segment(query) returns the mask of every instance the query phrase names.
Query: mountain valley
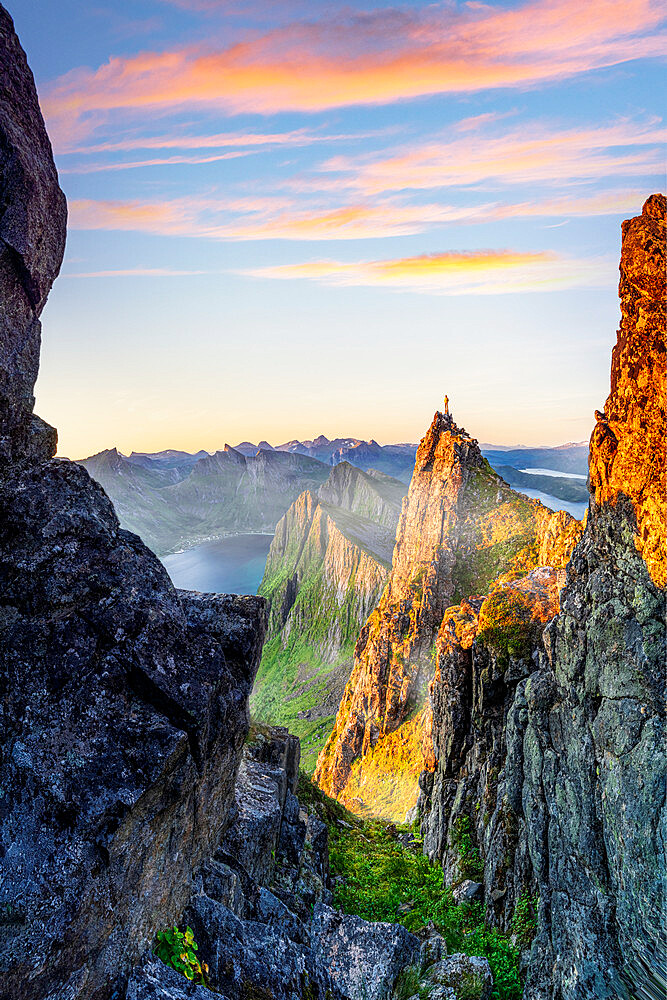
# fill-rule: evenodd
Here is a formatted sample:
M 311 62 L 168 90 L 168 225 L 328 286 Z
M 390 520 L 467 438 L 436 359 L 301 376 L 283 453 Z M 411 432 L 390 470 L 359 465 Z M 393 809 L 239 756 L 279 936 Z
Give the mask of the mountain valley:
M 666 197 L 656 193 L 622 226 L 619 327 L 611 358 L 610 390 L 586 448 L 483 448 L 450 414 L 447 399 L 417 446 L 345 438 L 238 445 L 214 452 L 100 453 L 78 463 L 57 457 L 57 431 L 34 413 L 43 309 L 66 252 L 67 210 L 31 71 L 9 15 L 0 3 L 0 582 L 0 1000 L 648 1000 L 663 995 L 667 980 L 665 844 L 667 840 L 665 623 L 667 574 Z M 191 546 L 261 534 L 271 542 L 258 594 L 246 596 L 176 588 L 158 556 Z M 519 492 L 511 483 L 567 491 L 587 506 L 583 520 Z

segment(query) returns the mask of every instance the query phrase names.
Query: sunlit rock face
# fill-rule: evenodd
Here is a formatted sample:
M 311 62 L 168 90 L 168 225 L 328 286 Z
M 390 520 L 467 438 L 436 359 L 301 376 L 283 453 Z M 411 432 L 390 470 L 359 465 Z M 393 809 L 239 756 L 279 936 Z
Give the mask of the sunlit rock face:
M 363 627 L 356 646 L 354 668 L 340 706 L 334 730 L 318 761 L 316 779 L 322 788 L 358 812 L 379 812 L 391 819 L 402 819 L 417 799 L 419 773 L 433 762 L 427 689 L 434 672 L 435 640 L 447 608 L 469 595 L 486 594 L 499 575 L 521 576 L 542 563 L 563 568 L 581 532 L 581 525 L 564 512 L 554 514 L 539 503 L 515 493 L 488 465 L 475 441 L 448 416 L 438 412 L 419 447 L 414 472 L 399 524 L 388 584 L 377 607 Z
M 265 603 L 261 598 L 215 597 L 175 591 L 161 563 L 135 535 L 121 529 L 109 498 L 78 464 L 53 460 L 55 433 L 32 414 L 32 392 L 39 361 L 39 315 L 61 261 L 65 237 L 65 209 L 32 78 L 8 13 L 0 6 L 0 294 L 0 752 L 2 763 L 0 814 L 0 996 L 17 1000 L 101 1000 L 123 994 L 124 982 L 138 956 L 153 944 L 156 932 L 180 919 L 198 869 L 218 845 L 233 812 L 235 777 L 248 724 L 248 696 L 260 654 L 265 624 Z
M 667 482 L 665 427 L 666 385 L 665 306 L 665 196 L 654 195 L 645 203 L 642 215 L 623 223 L 623 238 L 620 271 L 621 322 L 612 356 L 611 390 L 603 411 L 596 414 L 597 423 L 590 442 L 590 483 L 597 505 L 612 503 L 622 496 L 630 498 L 636 519 L 635 543 L 655 584 L 664 589 L 667 579 L 667 548 L 666 544 Z
M 522 940 L 528 973 L 525 997 L 531 1000 L 571 1000 L 661 994 L 657 970 L 665 960 L 661 921 L 664 910 L 665 776 L 664 735 L 665 596 L 659 585 L 664 573 L 664 224 L 659 217 L 666 199 L 653 195 L 640 217 L 624 223 L 620 289 L 622 320 L 612 362 L 612 392 L 592 436 L 590 451 L 591 502 L 583 534 L 564 573 L 539 570 L 518 581 L 500 581 L 484 601 L 471 599 L 447 611 L 437 639 L 437 671 L 430 689 L 434 769 L 421 775 L 420 819 L 427 852 L 442 862 L 447 883 L 454 885 L 464 876 L 479 883 L 489 922 L 511 931 L 519 902 L 527 900 L 538 925 L 535 941 Z M 460 835 L 468 830 L 467 850 Z

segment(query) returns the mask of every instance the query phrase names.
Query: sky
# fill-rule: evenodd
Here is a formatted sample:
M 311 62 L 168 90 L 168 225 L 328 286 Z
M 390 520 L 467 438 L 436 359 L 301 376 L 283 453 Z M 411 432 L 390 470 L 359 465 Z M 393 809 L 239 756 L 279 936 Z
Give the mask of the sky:
M 367 0 L 346 5 L 299 0 L 6 0 L 36 80 L 70 214 L 64 265 L 43 314 L 43 342 L 36 411 L 59 429 L 59 453 L 78 458 L 114 445 L 124 452 L 173 448 L 214 450 L 229 442 L 353 435 L 385 442 L 419 441 L 446 392 L 456 421 L 482 441 L 509 444 L 555 444 L 586 439 L 608 393 L 610 357 L 619 318 L 617 291 L 621 223 L 664 185 L 664 7 L 653 0 L 549 0 L 383 4 Z

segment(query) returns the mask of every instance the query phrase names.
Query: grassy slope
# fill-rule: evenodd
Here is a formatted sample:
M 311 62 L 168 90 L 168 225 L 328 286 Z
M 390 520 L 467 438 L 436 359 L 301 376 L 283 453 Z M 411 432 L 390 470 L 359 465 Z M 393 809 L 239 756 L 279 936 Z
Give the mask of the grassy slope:
M 310 774 L 314 769 L 318 754 L 331 731 L 342 692 L 352 667 L 354 646 L 358 631 L 358 623 L 346 623 L 343 615 L 338 613 L 322 579 L 322 567 L 318 566 L 302 583 L 297 600 L 301 616 L 310 622 L 310 628 L 299 633 L 293 629 L 285 645 L 281 634 L 274 636 L 265 645 L 250 703 L 253 717 L 286 726 L 302 740 L 303 764 Z M 342 631 L 343 642 L 332 662 L 324 659 L 321 653 L 333 625 Z M 272 580 L 264 580 L 259 592 L 265 596 L 274 589 Z M 307 712 L 310 718 L 303 717 Z
M 405 846 L 397 840 L 397 833 L 414 833 L 406 827 L 399 828 L 379 821 L 361 820 L 326 795 L 303 774 L 300 778 L 298 794 L 301 801 L 314 807 L 329 828 L 331 873 L 334 884 L 334 906 L 368 920 L 378 920 L 402 924 L 415 933 L 432 922 L 445 939 L 450 953 L 457 952 L 488 957 L 494 978 L 494 1000 L 520 1000 L 523 986 L 519 970 L 520 949 L 528 944 L 534 933 L 534 923 L 530 906 L 523 900 L 515 915 L 512 938 L 485 927 L 482 904 L 455 904 L 451 889 L 443 887 L 443 870 L 423 855 L 421 842 L 416 834 L 413 844 Z M 463 869 L 470 860 L 464 853 L 469 850 L 463 840 L 460 847 Z
M 453 573 L 455 591 L 453 604 L 471 595 L 488 593 L 492 583 L 502 574 L 514 569 L 526 572 L 536 566 L 537 548 L 535 517 L 539 504 L 517 493 L 503 483 L 499 486 L 498 477 L 485 459 L 483 467 L 477 471 L 468 486 L 466 493 L 470 507 L 470 528 L 465 544 L 460 545 Z
M 290 614 L 292 625 L 287 634 L 270 635 L 264 649 L 251 700 L 252 717 L 286 726 L 302 739 L 303 766 L 311 772 L 331 730 L 342 694 L 353 665 L 353 650 L 362 623 L 355 614 L 354 577 L 350 582 L 347 595 L 340 605 L 340 596 L 333 593 L 325 580 L 321 550 L 302 548 L 303 536 L 298 534 L 295 515 L 282 558 L 273 560 L 270 555 L 259 593 L 280 605 L 287 581 L 295 572 L 298 561 L 300 577 L 298 593 Z M 370 475 L 338 466 L 331 474 L 331 483 L 339 485 L 343 477 L 354 486 L 353 498 L 348 490 L 345 502 L 354 507 L 354 512 L 313 498 L 350 544 L 372 558 L 376 563 L 389 569 L 395 536 L 395 528 L 405 490 L 403 485 L 383 475 Z M 321 492 L 327 497 L 336 491 L 325 484 Z M 376 513 L 378 496 L 383 502 L 382 515 Z M 303 530 L 310 530 L 310 525 L 302 525 Z M 372 516 L 381 517 L 380 524 Z

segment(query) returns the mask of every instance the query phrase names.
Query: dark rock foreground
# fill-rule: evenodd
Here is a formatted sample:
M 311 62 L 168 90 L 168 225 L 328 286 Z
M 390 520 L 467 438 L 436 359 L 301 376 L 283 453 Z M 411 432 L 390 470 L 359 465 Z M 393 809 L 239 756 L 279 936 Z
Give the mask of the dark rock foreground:
M 447 955 L 443 939 L 433 932 L 420 940 L 400 925 L 368 921 L 336 911 L 330 904 L 327 828 L 314 806 L 304 807 L 296 796 L 300 753 L 299 741 L 279 727 L 260 727 L 246 745 L 236 787 L 236 817 L 215 854 L 203 868 L 184 918 L 194 931 L 201 961 L 206 962 L 210 989 L 191 986 L 147 953 L 128 984 L 127 1000 L 181 1000 L 187 996 L 207 1000 L 221 995 L 229 1000 L 363 1000 L 390 1000 L 403 969 L 414 965 L 451 987 L 447 997 L 454 1000 L 466 974 L 479 969 L 490 994 L 491 978 L 487 961 Z
M 31 412 L 40 345 L 39 315 L 61 263 L 65 241 L 66 211 L 32 78 L 8 13 L 0 6 L 0 168 L 3 196 L 0 211 L 0 728 L 2 767 L 0 807 L 0 996 L 5 1000 L 102 1000 L 121 988 L 134 963 L 163 929 L 179 919 L 191 895 L 194 876 L 219 843 L 233 815 L 235 778 L 248 725 L 247 700 L 259 659 L 265 626 L 265 604 L 261 598 L 213 597 L 175 591 L 159 561 L 136 536 L 120 529 L 111 502 L 81 467 L 53 459 L 57 435 Z

